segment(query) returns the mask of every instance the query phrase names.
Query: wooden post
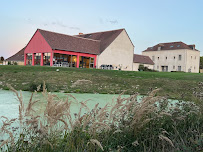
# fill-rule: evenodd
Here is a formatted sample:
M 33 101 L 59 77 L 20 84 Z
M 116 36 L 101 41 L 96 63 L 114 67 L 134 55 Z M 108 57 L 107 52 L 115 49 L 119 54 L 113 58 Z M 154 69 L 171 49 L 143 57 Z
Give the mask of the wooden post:
M 32 66 L 34 66 L 35 58 L 35 53 L 32 53 Z
M 52 52 L 51 51 L 50 60 L 50 66 L 53 66 L 53 57 L 54 53 Z
M 76 67 L 79 68 L 79 61 L 80 63 L 79 59 L 79 55 L 77 55 L 77 57 L 76 64 L 77 62 Z
M 44 59 L 43 61 L 44 55 L 44 53 L 41 53 L 41 57 L 40 66 L 43 66 L 43 63 Z
M 27 58 L 27 54 L 25 52 L 24 54 L 24 64 L 26 67 Z

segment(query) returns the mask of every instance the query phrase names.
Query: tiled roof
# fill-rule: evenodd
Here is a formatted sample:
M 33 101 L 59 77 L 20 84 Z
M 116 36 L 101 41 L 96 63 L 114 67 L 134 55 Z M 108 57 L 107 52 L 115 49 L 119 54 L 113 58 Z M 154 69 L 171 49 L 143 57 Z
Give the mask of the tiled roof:
M 22 49 L 12 56 L 6 59 L 6 61 L 24 61 L 24 49 L 26 48 L 24 48 Z
M 82 38 L 75 36 L 73 36 L 62 34 L 57 33 L 43 30 L 39 29 L 38 29 L 39 31 L 51 47 L 53 50 L 57 50 L 72 51 L 83 53 L 95 54 L 99 54 L 100 52 L 100 41 L 96 40 Z
M 124 29 L 120 29 L 116 30 L 108 31 L 101 32 L 91 33 L 85 34 L 75 35 L 78 37 L 86 38 L 94 40 L 99 40 L 101 45 L 100 48 L 100 53 L 104 51 L 117 37 Z
M 148 47 L 145 51 L 156 51 L 160 50 L 158 51 L 165 50 L 173 50 L 182 49 L 186 49 L 193 50 L 193 46 L 194 48 L 194 50 L 198 51 L 195 49 L 195 45 L 188 45 L 182 42 L 171 42 L 169 43 L 160 43 L 152 47 Z
M 154 63 L 149 57 L 149 56 L 140 55 L 136 54 L 134 54 L 133 61 L 135 63 L 149 64 L 154 65 Z

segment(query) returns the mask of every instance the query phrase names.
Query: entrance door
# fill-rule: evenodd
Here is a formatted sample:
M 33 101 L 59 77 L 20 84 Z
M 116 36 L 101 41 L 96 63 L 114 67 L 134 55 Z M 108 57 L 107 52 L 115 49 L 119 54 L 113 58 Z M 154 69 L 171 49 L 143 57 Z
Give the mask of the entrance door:
M 160 66 L 162 67 L 162 72 L 164 72 L 164 66 Z

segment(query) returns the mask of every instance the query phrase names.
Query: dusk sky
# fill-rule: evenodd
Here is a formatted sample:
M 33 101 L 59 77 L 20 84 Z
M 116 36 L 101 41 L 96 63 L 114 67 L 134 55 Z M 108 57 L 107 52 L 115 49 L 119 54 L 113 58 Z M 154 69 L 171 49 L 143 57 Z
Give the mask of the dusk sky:
M 168 42 L 181 41 L 187 44 L 195 44 L 197 49 L 200 51 L 203 56 L 203 0 L 125 0 L 49 0 L 1 0 L 0 3 L 0 56 L 7 58 L 26 46 L 36 30 L 38 28 L 71 35 L 75 35 L 80 32 L 87 33 L 125 28 L 135 46 L 135 53 L 139 54 L 148 47 L 161 43 Z

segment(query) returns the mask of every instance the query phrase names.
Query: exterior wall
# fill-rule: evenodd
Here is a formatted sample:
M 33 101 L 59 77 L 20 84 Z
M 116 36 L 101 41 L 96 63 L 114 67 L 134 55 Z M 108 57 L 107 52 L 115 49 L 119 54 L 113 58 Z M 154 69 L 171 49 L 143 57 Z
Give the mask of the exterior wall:
M 200 73 L 203 73 L 203 69 L 200 69 Z
M 24 61 L 10 61 L 11 63 L 12 64 L 14 64 L 16 62 L 18 66 L 19 65 L 24 65 Z M 4 61 L 3 60 L 3 65 L 8 65 L 8 63 L 9 61 Z
M 98 56 L 97 68 L 98 68 L 103 64 L 109 65 L 113 65 L 114 67 L 115 70 L 117 66 L 117 69 L 121 68 L 121 70 L 132 71 L 133 69 L 133 63 L 134 47 L 129 38 L 125 30 L 120 33 L 120 34 L 103 52 L 99 55 Z
M 187 57 L 186 70 L 187 72 L 198 73 L 199 73 L 200 56 L 200 52 L 199 51 L 187 50 Z
M 168 66 L 168 71 L 178 71 L 178 66 L 181 66 L 181 71 L 186 71 L 186 50 L 182 49 L 180 50 L 166 50 L 156 51 L 152 51 L 142 52 L 143 55 L 147 55 L 148 56 L 152 59 L 155 64 L 154 63 L 153 69 L 158 71 L 162 71 L 162 66 Z M 179 55 L 181 55 L 181 60 L 179 60 Z M 153 58 L 154 55 L 154 60 Z M 167 60 L 166 58 L 167 56 Z M 175 60 L 174 58 L 175 56 Z
M 199 51 L 195 51 L 191 50 L 179 49 L 181 50 L 170 50 L 152 51 L 142 52 L 143 55 L 146 55 L 150 57 L 155 63 L 153 69 L 155 70 L 162 71 L 162 66 L 168 66 L 168 72 L 174 71 L 178 71 L 178 66 L 181 66 L 181 71 L 188 72 L 190 72 L 187 70 L 191 67 L 192 67 L 191 72 L 198 73 L 199 71 L 199 61 L 200 55 Z M 179 60 L 179 55 L 182 55 L 181 60 Z M 193 57 L 194 58 L 190 59 L 192 55 Z M 154 60 L 153 60 L 153 56 L 154 56 Z M 196 60 L 195 58 L 196 55 Z M 159 60 L 158 58 L 159 56 Z M 167 60 L 166 58 L 167 56 Z M 195 66 L 195 70 L 194 68 Z
M 37 32 L 35 33 L 26 47 L 24 53 L 45 53 L 52 52 L 52 49 L 47 42 L 40 33 L 39 31 L 35 31 Z
M 150 69 L 153 69 L 153 65 L 148 64 L 137 63 L 133 63 L 133 71 L 138 71 L 139 67 L 140 64 L 144 65 L 144 67 L 146 67 Z

